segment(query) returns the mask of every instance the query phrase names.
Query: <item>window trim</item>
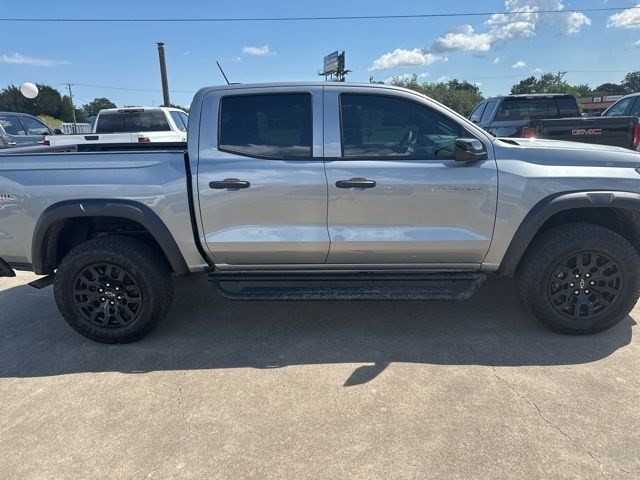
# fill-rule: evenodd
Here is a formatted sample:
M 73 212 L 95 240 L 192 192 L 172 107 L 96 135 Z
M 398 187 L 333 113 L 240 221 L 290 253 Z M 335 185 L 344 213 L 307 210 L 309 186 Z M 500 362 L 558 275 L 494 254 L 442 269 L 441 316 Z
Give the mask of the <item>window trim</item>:
M 313 135 L 314 125 L 313 96 L 312 92 L 308 91 L 287 91 L 285 92 L 273 92 L 251 93 L 238 93 L 226 95 L 221 95 L 218 99 L 217 142 L 217 150 L 223 152 L 244 157 L 268 160 L 293 161 L 307 161 L 311 159 L 321 159 L 323 158 L 314 157 L 313 152 L 314 140 Z M 232 97 L 267 96 L 283 96 L 287 95 L 303 95 L 309 98 L 311 134 L 312 136 L 309 148 L 311 155 L 303 157 L 288 157 L 251 154 L 244 152 L 240 152 L 230 149 L 222 148 L 220 143 L 222 124 L 222 104 L 224 99 Z
M 477 125 L 480 125 L 485 124 L 487 125 L 492 124 L 490 123 L 494 121 L 495 116 L 496 116 L 501 103 L 499 99 L 489 99 L 487 100 L 486 101 L 486 106 L 484 112 L 483 110 L 483 115 L 480 121 Z M 496 104 L 492 111 L 490 116 L 487 120 L 483 120 L 484 116 L 484 113 L 486 113 L 490 103 L 492 103 Z
M 342 95 L 364 96 L 377 97 L 385 97 L 408 102 L 418 106 L 419 107 L 428 109 L 437 113 L 445 117 L 455 124 L 459 126 L 463 135 L 457 138 L 472 138 L 480 141 L 488 154 L 488 150 L 485 142 L 480 139 L 461 124 L 452 118 L 437 110 L 429 106 L 411 99 L 389 94 L 343 92 L 339 92 L 338 99 L 339 131 L 340 135 L 340 150 L 341 156 L 336 160 L 349 161 L 391 161 L 402 160 L 435 162 L 440 161 L 456 161 L 452 158 L 432 159 L 426 159 L 413 156 L 362 156 L 344 157 L 344 150 L 343 128 L 342 107 Z
M 469 121 L 473 122 L 475 124 L 480 124 L 485 111 L 488 105 L 489 101 L 485 100 L 485 101 L 481 102 L 471 113 L 469 116 Z M 474 114 L 481 106 L 483 108 L 482 109 L 480 113 L 478 121 L 476 122 L 471 119 Z
M 25 136 L 35 136 L 39 137 L 41 136 L 52 135 L 51 130 L 45 123 L 41 121 L 36 117 L 28 115 L 22 115 L 17 117 L 25 132 Z M 33 134 L 29 133 L 29 130 L 23 119 L 29 119 L 41 124 L 48 132 L 43 134 Z

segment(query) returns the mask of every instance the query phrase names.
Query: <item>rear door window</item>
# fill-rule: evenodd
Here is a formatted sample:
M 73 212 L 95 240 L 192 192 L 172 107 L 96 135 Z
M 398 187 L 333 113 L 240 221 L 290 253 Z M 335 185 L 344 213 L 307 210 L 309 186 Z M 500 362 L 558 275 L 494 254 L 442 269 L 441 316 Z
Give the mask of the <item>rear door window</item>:
M 10 135 L 21 136 L 27 135 L 25 129 L 20 122 L 17 116 L 13 115 L 0 115 L 0 124 L 3 128 L 6 133 Z
M 310 158 L 312 154 L 312 120 L 311 95 L 307 93 L 236 95 L 222 98 L 221 102 L 219 136 L 219 149 L 243 155 L 272 158 Z

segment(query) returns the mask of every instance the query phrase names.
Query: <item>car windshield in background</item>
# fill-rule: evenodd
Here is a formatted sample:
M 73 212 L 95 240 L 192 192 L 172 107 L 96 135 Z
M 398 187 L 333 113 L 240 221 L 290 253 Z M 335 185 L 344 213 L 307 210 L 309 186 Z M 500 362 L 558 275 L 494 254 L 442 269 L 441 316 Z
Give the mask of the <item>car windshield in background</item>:
M 146 111 L 123 112 L 115 112 L 101 113 L 97 119 L 96 133 L 128 133 L 158 131 L 170 131 L 170 126 L 164 113 L 159 110 L 144 110 Z
M 529 120 L 557 118 L 572 116 L 579 116 L 576 101 L 570 98 L 519 98 L 511 99 L 509 98 L 504 101 L 496 118 L 497 121 L 506 121 Z

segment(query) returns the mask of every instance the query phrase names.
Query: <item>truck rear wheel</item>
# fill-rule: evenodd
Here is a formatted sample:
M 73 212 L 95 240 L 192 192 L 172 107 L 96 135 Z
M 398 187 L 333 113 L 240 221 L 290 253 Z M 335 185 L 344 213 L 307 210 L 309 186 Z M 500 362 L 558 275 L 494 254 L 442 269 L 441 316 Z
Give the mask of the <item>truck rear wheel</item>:
M 59 310 L 70 326 L 87 338 L 102 343 L 128 343 L 142 338 L 165 316 L 171 305 L 173 297 L 173 287 L 170 270 L 162 257 L 154 250 L 140 241 L 128 237 L 108 236 L 90 240 L 73 249 L 64 257 L 57 270 L 54 282 L 54 294 Z
M 548 230 L 536 239 L 522 261 L 517 273 L 518 292 L 524 304 L 535 317 L 555 331 L 572 334 L 590 334 L 600 332 L 612 327 L 625 318 L 635 305 L 640 295 L 640 257 L 634 247 L 624 238 L 611 230 L 592 224 L 569 224 Z

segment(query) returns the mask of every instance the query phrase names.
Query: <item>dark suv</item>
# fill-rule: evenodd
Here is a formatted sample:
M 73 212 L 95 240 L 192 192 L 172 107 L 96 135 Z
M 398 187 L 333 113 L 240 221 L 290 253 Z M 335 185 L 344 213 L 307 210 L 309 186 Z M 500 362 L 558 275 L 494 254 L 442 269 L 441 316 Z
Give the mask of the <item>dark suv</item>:
M 527 126 L 532 120 L 545 119 L 554 119 L 581 116 L 578 104 L 574 96 L 569 94 L 533 94 L 529 95 L 511 95 L 486 99 L 477 106 L 469 117 L 470 120 L 497 137 L 521 137 L 523 127 Z
M 21 147 L 42 144 L 46 135 L 53 135 L 54 131 L 37 118 L 31 115 L 23 113 L 7 112 L 0 112 L 0 148 Z

